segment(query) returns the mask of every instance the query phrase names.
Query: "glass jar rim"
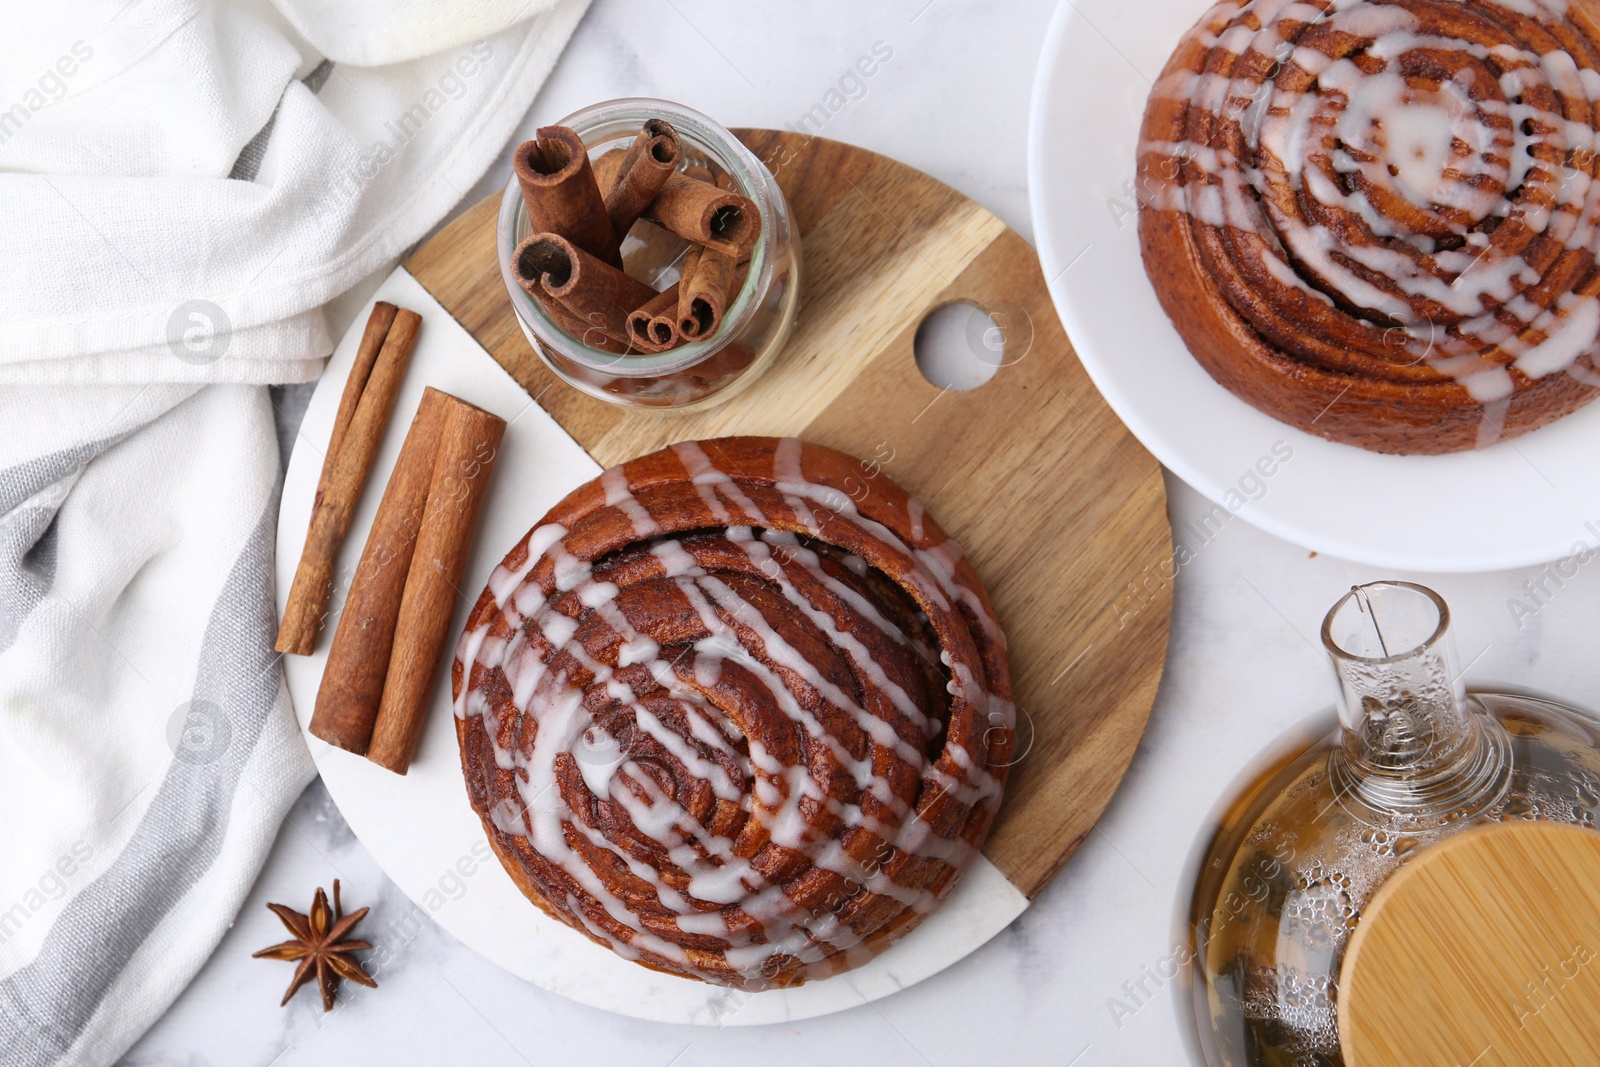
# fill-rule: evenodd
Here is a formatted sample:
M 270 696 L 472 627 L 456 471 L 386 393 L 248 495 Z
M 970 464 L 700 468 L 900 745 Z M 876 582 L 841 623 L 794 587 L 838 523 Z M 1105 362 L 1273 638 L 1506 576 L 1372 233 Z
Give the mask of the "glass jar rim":
M 518 225 L 527 216 L 518 181 L 513 173 L 504 191 L 497 220 L 497 254 L 504 283 L 523 317 L 532 319 L 540 341 L 557 349 L 562 356 L 588 369 L 620 378 L 650 378 L 688 370 L 712 357 L 737 338 L 742 328 L 759 310 L 761 295 L 769 288 L 776 265 L 771 251 L 774 241 L 776 203 L 766 184 L 772 179 L 764 164 L 728 130 L 697 110 L 661 98 L 629 97 L 600 102 L 583 107 L 557 122 L 574 130 L 587 146 L 595 131 L 611 125 L 621 126 L 619 135 L 651 118 L 664 118 L 729 172 L 741 192 L 756 204 L 761 224 L 750 255 L 750 266 L 744 286 L 726 311 L 720 328 L 710 339 L 686 342 L 662 353 L 634 351 L 620 355 L 585 344 L 545 311 L 542 305 L 518 285 L 511 260 L 517 245 Z
M 1371 664 L 1390 664 L 1412 658 L 1438 645 L 1443 639 L 1450 626 L 1450 612 L 1447 602 L 1434 590 L 1421 584 L 1398 580 L 1379 580 L 1352 586 L 1326 613 L 1321 629 L 1321 639 L 1327 651 L 1334 659 Z M 1431 601 L 1438 614 L 1438 621 L 1429 636 L 1402 649 L 1380 656 L 1365 656 L 1347 649 L 1333 637 L 1334 621 L 1351 602 L 1367 598 L 1367 591 L 1373 589 L 1402 589 L 1411 593 L 1419 594 Z M 1370 598 L 1364 611 L 1370 614 Z

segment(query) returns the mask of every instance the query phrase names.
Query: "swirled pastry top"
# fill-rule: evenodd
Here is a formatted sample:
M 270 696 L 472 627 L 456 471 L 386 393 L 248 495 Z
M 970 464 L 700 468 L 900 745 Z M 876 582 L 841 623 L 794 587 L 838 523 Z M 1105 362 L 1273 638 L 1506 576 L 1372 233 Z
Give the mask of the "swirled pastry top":
M 796 439 L 734 438 L 678 445 L 609 470 L 559 503 L 497 567 L 468 621 L 453 668 L 458 734 L 470 797 L 499 856 L 527 896 L 552 915 L 630 959 L 669 973 L 752 989 L 789 985 L 856 966 L 911 929 L 943 899 L 975 858 L 997 809 L 1012 748 L 1014 713 L 1002 634 L 981 583 L 960 550 L 918 503 L 874 467 Z
M 1596 100 L 1600 100 L 1600 45 L 1592 8 L 1559 0 L 1225 0 L 1211 8 L 1183 40 L 1150 95 L 1139 152 L 1140 230 L 1147 270 L 1180 334 L 1214 377 L 1257 407 L 1314 433 L 1385 451 L 1438 452 L 1484 444 L 1536 427 L 1591 400 L 1600 381 L 1600 283 L 1595 267 L 1600 198 Z

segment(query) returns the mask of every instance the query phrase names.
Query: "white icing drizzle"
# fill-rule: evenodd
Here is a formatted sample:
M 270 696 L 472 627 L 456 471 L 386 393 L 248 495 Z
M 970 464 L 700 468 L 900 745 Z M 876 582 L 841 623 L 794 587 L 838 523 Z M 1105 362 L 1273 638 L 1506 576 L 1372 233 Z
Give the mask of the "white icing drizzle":
M 1583 66 L 1565 49 L 1514 41 L 1509 30 L 1518 16 L 1554 27 L 1568 15 L 1565 0 L 1478 0 L 1461 8 L 1493 28 L 1482 42 L 1438 36 L 1406 7 L 1355 0 L 1222 0 L 1185 37 L 1207 50 L 1204 70 L 1174 69 L 1157 81 L 1151 100 L 1183 102 L 1188 129 L 1204 139 L 1142 142 L 1141 205 L 1148 210 L 1183 212 L 1201 226 L 1230 232 L 1235 253 L 1253 261 L 1284 293 L 1262 295 L 1277 307 L 1298 299 L 1362 309 L 1380 358 L 1427 366 L 1453 379 L 1483 404 L 1506 399 L 1518 388 L 1511 367 L 1531 380 L 1562 372 L 1583 375 L 1582 358 L 1600 355 L 1600 296 L 1540 289 L 1556 249 L 1596 252 L 1600 245 L 1600 193 L 1593 180 L 1600 144 L 1594 118 L 1600 98 L 1600 72 Z M 1430 83 L 1406 72 L 1422 59 L 1445 75 Z M 1359 44 L 1347 55 L 1327 51 L 1353 39 Z M 1389 323 L 1400 323 L 1401 344 L 1385 334 Z M 1240 159 L 1228 130 L 1250 155 Z
M 857 550 L 826 558 L 774 522 L 752 498 L 754 482 L 722 470 L 699 442 L 672 447 L 707 512 L 727 531 L 713 543 L 667 532 L 622 466 L 599 477 L 605 508 L 626 518 L 649 552 L 599 566 L 567 547 L 573 529 L 550 522 L 531 531 L 518 566 L 497 568 L 458 648 L 458 718 L 479 719 L 496 767 L 512 772 L 516 797 L 494 801 L 488 819 L 500 832 L 521 837 L 572 884 L 551 886 L 546 898 L 566 906 L 569 919 L 628 958 L 648 957 L 696 973 L 685 945 L 644 920 L 665 910 L 686 938 L 715 938 L 716 952 L 753 987 L 774 958 L 798 960 L 804 974 L 824 974 L 872 955 L 861 934 L 840 921 L 839 908 L 863 893 L 893 899 L 913 918 L 934 909 L 956 879 L 905 883 L 895 873 L 935 862 L 957 875 L 976 859 L 977 848 L 958 834 L 936 833 L 918 812 L 927 804 L 993 812 L 1001 784 L 982 754 L 948 739 L 927 753 L 946 728 L 902 683 L 925 646 L 836 569 L 864 577 L 872 567 Z M 792 439 L 777 444 L 770 477 L 784 508 L 810 536 L 832 544 L 855 537 L 868 555 L 896 562 L 889 576 L 927 606 L 926 623 L 957 627 L 999 654 L 1005 639 L 978 591 L 960 574 L 961 550 L 928 523 L 919 502 L 906 504 L 905 536 L 865 515 L 850 496 L 805 477 L 802 444 Z M 636 627 L 623 602 L 631 583 L 668 583 L 698 623 L 699 639 L 666 648 Z M 801 908 L 748 840 L 764 840 L 857 888 L 830 907 Z M 987 686 L 980 662 L 941 648 L 953 710 L 1010 730 L 1015 708 Z M 841 657 L 833 668 L 811 661 L 742 590 L 756 579 Z M 597 852 L 621 863 L 660 908 L 642 909 L 608 886 L 584 853 Z M 624 835 L 571 805 L 571 761 L 587 794 L 633 828 Z M 752 713 L 789 724 L 798 756 L 769 748 L 769 725 L 747 733 L 740 725 Z M 627 847 L 633 839 L 653 841 L 683 880 L 669 883 L 660 868 Z M 724 703 L 724 686 L 756 687 L 769 712 Z M 717 811 L 742 813 L 733 837 L 711 829 Z M 498 671 L 510 698 L 490 698 L 485 686 Z M 864 863 L 851 853 L 873 842 L 878 861 Z M 709 797 L 710 815 L 694 814 L 694 795 Z M 915 806 L 901 791 L 920 780 Z
M 661 531 L 646 510 L 638 503 L 619 466 L 603 472 L 599 480 L 605 491 L 605 504 L 618 508 L 633 522 L 635 533 L 642 538 L 648 538 Z

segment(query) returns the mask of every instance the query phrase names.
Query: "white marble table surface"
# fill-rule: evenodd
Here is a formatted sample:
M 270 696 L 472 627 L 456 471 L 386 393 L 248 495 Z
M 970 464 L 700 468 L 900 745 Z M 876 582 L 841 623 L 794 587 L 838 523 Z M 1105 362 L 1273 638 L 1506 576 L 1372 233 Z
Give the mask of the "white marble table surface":
M 1165 679 L 1143 746 L 1124 785 L 1085 846 L 1019 921 L 967 960 L 930 981 L 872 1005 L 794 1025 L 714 1030 L 641 1023 L 566 1002 L 509 976 L 456 942 L 386 879 L 316 783 L 295 806 L 251 896 L 211 962 L 123 1062 L 142 1067 L 254 1067 L 349 1063 L 630 1064 L 652 1067 L 751 1064 L 963 1065 L 988 1062 L 1084 1067 L 1178 1065 L 1187 1059 L 1172 985 L 1157 976 L 1177 941 L 1174 919 L 1186 857 L 1215 797 L 1280 730 L 1330 702 L 1330 677 L 1314 642 L 1323 611 L 1350 583 L 1392 576 L 1306 551 L 1250 527 L 1247 510 L 1201 547 L 1175 580 L 1176 613 Z M 690 0 L 597 0 L 522 126 L 523 135 L 589 102 L 622 95 L 657 95 L 690 103 L 730 125 L 786 126 L 825 98 L 880 40 L 894 53 L 819 132 L 899 158 L 946 181 L 1031 238 L 1024 179 L 1028 96 L 1050 0 L 988 4 L 973 0 L 904 0 L 796 5 Z M 1600 565 L 1566 578 L 1529 571 L 1427 578 L 1451 603 L 1468 678 L 1535 686 L 1589 706 L 1600 705 L 1593 649 L 1600 618 Z M 310 991 L 278 1008 L 290 968 L 248 954 L 282 937 L 267 900 L 304 907 L 309 890 L 338 876 L 352 905 L 373 906 L 362 932 L 380 947 L 368 956 L 382 988 L 346 988 L 336 1011 L 324 1016 Z M 1206 509 L 1199 495 L 1169 475 L 1171 518 L 1181 528 Z M 1538 613 L 1517 620 L 1507 606 L 1529 580 L 1545 584 Z M 509 167 L 509 146 L 495 173 L 463 196 L 462 208 L 498 187 Z M 449 908 L 472 906 L 472 878 L 445 885 Z M 292 390 L 278 397 L 291 423 L 305 395 Z

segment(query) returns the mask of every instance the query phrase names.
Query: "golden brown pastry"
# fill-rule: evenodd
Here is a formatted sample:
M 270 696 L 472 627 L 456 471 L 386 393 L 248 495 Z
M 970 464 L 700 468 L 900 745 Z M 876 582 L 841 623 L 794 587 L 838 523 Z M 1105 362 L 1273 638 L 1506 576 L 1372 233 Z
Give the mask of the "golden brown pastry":
M 1139 226 L 1145 265 L 1161 302 L 1195 357 L 1219 383 L 1261 410 L 1310 433 L 1383 452 L 1438 453 L 1481 447 L 1540 427 L 1592 400 L 1600 383 L 1600 278 L 1595 269 L 1600 198 L 1596 103 L 1600 96 L 1600 33 L 1592 0 L 1223 0 L 1184 37 L 1150 94 L 1138 154 Z
M 1014 714 L 1003 639 L 982 586 L 958 547 L 905 491 L 846 455 L 793 439 L 733 438 L 680 444 L 607 471 L 563 500 L 504 558 L 467 621 L 453 673 L 458 735 L 470 798 L 499 857 L 526 895 L 549 914 L 630 959 L 658 970 L 750 990 L 792 985 L 857 966 L 912 929 L 944 899 L 977 854 L 999 805 L 1012 749 Z

